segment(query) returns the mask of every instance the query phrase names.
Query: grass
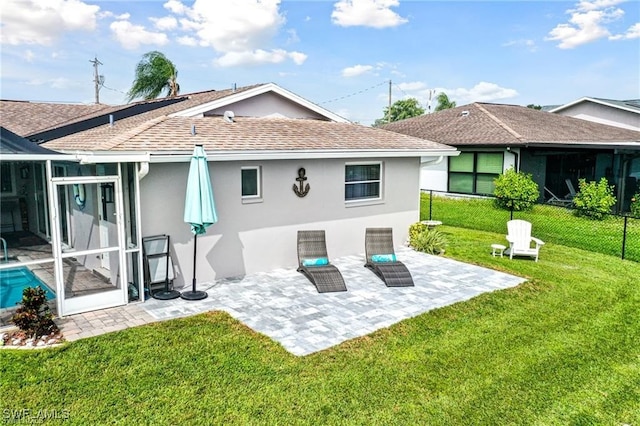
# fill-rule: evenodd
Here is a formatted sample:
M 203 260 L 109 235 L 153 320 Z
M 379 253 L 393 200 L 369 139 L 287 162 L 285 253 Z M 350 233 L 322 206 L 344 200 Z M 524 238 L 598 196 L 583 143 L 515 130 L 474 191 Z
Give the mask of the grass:
M 14 410 L 69 410 L 68 424 L 140 424 L 159 425 L 190 424 L 472 424 L 605 425 L 640 424 L 640 265 L 610 256 L 548 243 L 543 249 L 540 262 L 491 257 L 489 247 L 501 234 L 442 226 L 450 241 L 446 256 L 527 277 L 530 281 L 516 288 L 485 294 L 468 301 L 435 310 L 307 357 L 294 357 L 276 343 L 237 322 L 224 312 L 213 312 L 184 319 L 162 322 L 74 342 L 61 348 L 41 351 L 0 350 L 0 405 L 4 418 Z
M 624 218 L 612 215 L 601 221 L 575 216 L 571 210 L 556 206 L 536 204 L 531 212 L 514 212 L 513 219 L 523 219 L 532 223 L 535 236 L 545 241 L 621 257 L 624 231 Z M 431 219 L 441 221 L 446 225 L 480 230 L 503 234 L 506 234 L 506 223 L 510 218 L 510 212 L 494 207 L 493 199 L 481 199 L 453 198 L 433 195 Z M 625 251 L 625 259 L 640 262 L 640 218 L 627 218 L 627 235 Z M 422 220 L 429 219 L 429 194 L 423 192 L 421 199 Z

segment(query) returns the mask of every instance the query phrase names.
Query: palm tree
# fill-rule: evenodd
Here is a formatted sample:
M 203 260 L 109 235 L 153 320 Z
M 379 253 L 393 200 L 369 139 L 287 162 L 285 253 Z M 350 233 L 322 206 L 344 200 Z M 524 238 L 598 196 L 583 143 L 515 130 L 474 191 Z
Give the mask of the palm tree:
M 152 51 L 145 54 L 137 65 L 135 72 L 135 77 L 132 86 L 127 95 L 127 102 L 139 97 L 143 97 L 146 100 L 157 98 L 166 89 L 166 97 L 175 97 L 179 92 L 180 88 L 177 82 L 177 70 L 174 64 L 163 54 L 157 51 Z
M 450 101 L 450 100 L 446 93 L 442 92 L 437 96 L 437 101 L 438 103 L 435 109 L 436 112 L 441 111 L 447 109 L 455 108 L 456 106 L 456 102 L 454 101 Z

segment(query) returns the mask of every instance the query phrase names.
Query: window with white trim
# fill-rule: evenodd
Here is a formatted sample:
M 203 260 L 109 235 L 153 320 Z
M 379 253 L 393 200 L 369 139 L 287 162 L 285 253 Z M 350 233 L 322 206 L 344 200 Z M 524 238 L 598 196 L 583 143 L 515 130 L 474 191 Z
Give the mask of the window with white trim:
M 243 201 L 260 200 L 262 196 L 261 189 L 261 166 L 253 166 L 249 167 L 241 167 L 241 193 Z
M 377 200 L 382 198 L 382 162 L 374 163 L 347 163 L 345 166 L 345 201 Z

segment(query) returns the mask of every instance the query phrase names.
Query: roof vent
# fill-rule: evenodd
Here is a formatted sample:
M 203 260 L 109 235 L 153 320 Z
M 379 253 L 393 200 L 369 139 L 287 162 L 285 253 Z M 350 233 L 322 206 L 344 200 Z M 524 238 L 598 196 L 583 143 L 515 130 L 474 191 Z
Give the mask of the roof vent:
M 196 135 L 196 128 L 195 124 L 191 126 L 191 135 L 194 136 Z
M 114 118 L 113 114 L 110 114 L 109 117 L 109 123 L 110 127 L 113 127 L 114 123 Z
M 469 116 L 469 111 L 467 110 L 463 110 L 465 111 L 462 111 L 461 115 L 462 117 L 466 117 Z
M 234 115 L 233 111 L 225 111 L 223 117 L 226 122 L 231 123 L 235 121 L 234 119 L 235 115 Z

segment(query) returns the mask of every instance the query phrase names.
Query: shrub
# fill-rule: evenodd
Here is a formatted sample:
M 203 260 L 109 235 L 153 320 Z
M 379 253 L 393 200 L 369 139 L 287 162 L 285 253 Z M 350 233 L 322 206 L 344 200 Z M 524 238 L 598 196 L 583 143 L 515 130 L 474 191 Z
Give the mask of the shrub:
M 640 218 L 640 192 L 638 192 L 631 198 L 630 211 L 633 217 Z
M 428 229 L 427 225 L 425 223 L 421 222 L 417 222 L 411 225 L 410 224 L 409 233 L 409 242 L 411 246 L 413 246 L 413 242 L 418 236 L 420 234 L 427 231 Z
M 517 172 L 511 168 L 494 180 L 495 186 L 494 195 L 496 196 L 495 203 L 499 208 L 516 211 L 524 211 L 531 210 L 539 197 L 539 189 L 537 183 L 533 181 L 531 174 L 521 172 Z
M 23 290 L 23 296 L 20 305 L 15 314 L 11 317 L 11 321 L 21 330 L 34 337 L 42 336 L 53 332 L 57 332 L 58 328 L 53 320 L 53 315 L 47 303 L 45 290 L 38 286 L 36 287 L 28 287 Z
M 603 177 L 599 182 L 592 181 L 587 183 L 585 179 L 579 179 L 579 191 L 575 196 L 573 200 L 575 208 L 576 215 L 586 217 L 597 220 L 601 220 L 611 213 L 611 209 L 616 202 L 616 197 L 613 195 L 614 187 L 609 185 L 607 179 Z
M 447 242 L 446 236 L 441 232 L 434 229 L 426 229 L 423 231 L 415 234 L 414 238 L 410 238 L 410 245 L 416 250 L 430 254 L 438 255 L 444 253 Z

